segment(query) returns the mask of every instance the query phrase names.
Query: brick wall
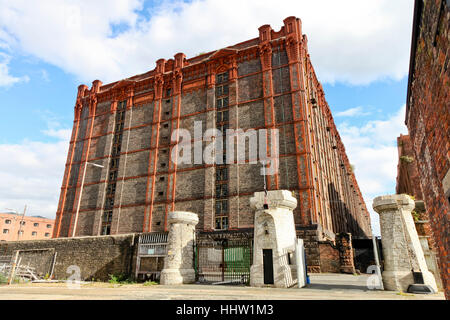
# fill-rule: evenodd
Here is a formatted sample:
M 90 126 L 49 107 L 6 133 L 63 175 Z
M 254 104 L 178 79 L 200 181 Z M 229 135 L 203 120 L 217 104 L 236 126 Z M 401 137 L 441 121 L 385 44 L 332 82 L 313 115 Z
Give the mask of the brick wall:
M 408 92 L 406 122 L 411 139 L 419 173 L 421 190 L 426 207 L 429 214 L 434 240 L 438 254 L 442 280 L 447 299 L 450 299 L 450 293 L 449 224 L 448 220 L 450 209 L 449 197 L 450 189 L 450 159 L 448 153 L 450 149 L 450 109 L 449 104 L 450 98 L 449 41 L 450 9 L 446 0 L 433 0 L 427 1 L 417 0 L 415 6 Z
M 323 241 L 319 243 L 320 257 L 320 271 L 326 273 L 339 273 L 340 271 L 339 249 L 332 243 L 328 241 Z
M 108 280 L 110 274 L 117 274 L 132 275 L 134 271 L 134 267 L 136 259 L 136 252 L 138 235 L 134 234 L 125 234 L 125 235 L 90 237 L 64 238 L 32 241 L 22 241 L 4 242 L 0 243 L 0 255 L 14 255 L 17 249 L 22 251 L 18 254 L 22 259 L 21 264 L 28 264 L 36 269 L 41 276 L 45 276 L 46 272 L 50 274 L 50 270 L 54 255 L 56 252 L 56 262 L 54 268 L 54 279 L 66 279 L 70 277 L 72 273 L 66 273 L 69 266 L 75 265 L 80 268 L 82 280 L 91 280 L 92 278 L 104 281 Z

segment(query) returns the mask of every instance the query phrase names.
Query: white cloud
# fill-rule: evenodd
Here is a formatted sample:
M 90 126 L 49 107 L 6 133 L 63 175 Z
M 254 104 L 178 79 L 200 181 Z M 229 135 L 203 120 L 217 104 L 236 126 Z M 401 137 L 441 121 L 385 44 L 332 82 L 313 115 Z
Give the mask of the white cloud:
M 335 115 L 335 117 L 345 117 L 364 116 L 369 115 L 372 113 L 370 112 L 365 112 L 363 111 L 363 107 L 359 106 L 357 107 L 352 108 L 339 112 L 338 111 Z
M 8 55 L 1 52 L 0 53 L 0 87 L 8 87 L 16 83 L 21 82 L 26 82 L 30 81 L 28 76 L 16 77 L 12 76 L 9 71 L 9 67 L 8 64 L 10 63 L 11 57 Z M 0 44 L 0 49 L 1 47 L 1 42 Z
M 41 72 L 41 78 L 46 82 L 50 82 L 50 80 L 48 72 L 44 69 L 42 69 Z
M 149 13 L 150 19 L 138 15 L 142 7 L 142 0 L 114 0 L 80 1 L 58 0 L 34 1 L 18 0 L 14 1 L 0 0 L 0 42 L 23 53 L 32 55 L 78 76 L 80 80 L 88 83 L 97 78 L 105 82 L 114 81 L 153 69 L 155 61 L 160 58 L 171 58 L 176 53 L 182 51 L 190 58 L 198 53 L 217 49 L 258 36 L 258 27 L 264 24 L 271 24 L 274 30 L 278 31 L 285 17 L 293 15 L 302 18 L 303 32 L 307 34 L 312 61 L 322 82 L 342 81 L 354 84 L 366 84 L 375 80 L 387 78 L 399 79 L 407 74 L 411 34 L 413 3 L 408 0 L 391 1 L 387 0 L 370 1 L 348 0 L 338 1 L 332 0 L 324 1 L 290 0 L 280 1 L 274 6 L 274 1 L 252 0 L 241 1 L 195 0 L 189 3 L 163 1 Z M 113 37 L 112 25 L 126 26 L 125 31 Z
M 373 232 L 379 235 L 379 224 L 378 214 L 373 211 L 372 206 L 373 198 L 382 195 L 395 193 L 395 187 L 397 171 L 398 155 L 396 143 L 396 138 L 401 134 L 407 134 L 407 129 L 404 124 L 405 110 L 406 108 L 404 104 L 396 113 L 392 115 L 386 120 L 372 120 L 359 127 L 345 122 L 337 125 L 338 130 L 346 148 L 347 154 L 351 163 L 355 165 L 355 173 L 359 186 L 364 197 L 369 211 L 371 212 Z
M 28 206 L 26 215 L 40 215 L 51 218 L 55 217 L 66 159 L 70 136 L 70 130 L 60 129 L 49 129 L 47 134 L 58 139 L 55 143 L 48 142 L 48 143 L 26 140 L 19 144 L 0 144 L 0 182 L 0 212 L 5 210 L 5 208 L 11 208 L 21 212 L 25 204 Z

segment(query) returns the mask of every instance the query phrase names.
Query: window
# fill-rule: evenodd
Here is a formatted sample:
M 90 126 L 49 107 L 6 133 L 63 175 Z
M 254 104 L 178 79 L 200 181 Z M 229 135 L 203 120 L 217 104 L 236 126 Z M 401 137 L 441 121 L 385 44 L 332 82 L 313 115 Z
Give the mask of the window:
M 161 191 L 159 192 L 158 193 L 159 196 L 163 196 L 164 194 L 165 193 Z
M 117 178 L 117 171 L 111 171 L 109 174 L 109 178 L 110 182 L 112 180 L 116 180 Z
M 123 124 L 123 122 L 120 122 L 116 124 L 116 129 L 115 127 L 116 132 L 118 131 L 122 131 L 124 127 Z
M 122 140 L 122 134 L 116 134 L 114 137 L 114 142 L 112 143 L 116 144 L 120 144 Z
M 117 118 L 119 119 L 116 119 L 120 122 L 124 120 L 125 118 L 125 112 L 122 110 L 118 112 Z
M 220 98 L 216 100 L 217 108 L 218 109 L 227 108 L 228 106 L 228 97 L 223 97 L 225 98 Z
M 216 212 L 214 213 L 219 214 L 224 214 L 228 212 L 228 201 L 226 200 L 216 200 L 215 206 Z
M 217 74 L 216 77 L 216 84 L 220 84 L 223 83 L 228 82 L 228 72 L 224 72 L 226 73 Z
M 216 186 L 216 197 L 226 197 L 228 193 L 228 188 L 227 184 L 219 184 L 217 185 Z
M 8 234 L 9 233 L 9 229 L 3 229 L 3 234 Z
M 53 226 L 51 224 L 47 224 L 46 226 L 47 228 L 51 228 Z
M 170 89 L 166 89 L 166 97 L 169 97 L 171 94 L 171 89 L 169 88 Z
M 224 85 L 222 86 L 217 86 L 216 89 L 216 96 L 220 97 L 221 96 L 228 95 L 229 91 L 228 85 Z
M 121 110 L 125 109 L 126 104 L 126 100 L 122 101 L 118 103 L 118 110 Z
M 32 236 L 36 236 L 37 234 L 36 230 L 35 232 L 34 230 L 32 233 Z
M 34 223 L 33 225 L 34 227 L 38 227 L 39 225 L 39 223 Z
M 11 220 L 7 219 L 6 221 L 5 219 L 5 224 L 11 224 Z
M 106 199 L 105 208 L 109 208 L 108 209 L 113 207 L 114 205 L 114 198 L 112 197 L 110 198 L 108 198 Z
M 102 235 L 109 235 L 110 233 L 110 225 L 106 225 L 108 226 L 104 226 L 102 229 Z
M 223 135 L 227 134 L 226 133 L 226 131 L 229 127 L 229 125 L 228 124 L 224 124 L 222 125 L 218 125 L 217 128 L 222 134 Z
M 216 223 L 215 229 L 218 230 L 223 230 L 228 229 L 228 217 L 224 216 L 220 216 L 222 217 L 216 217 L 215 221 Z
M 20 224 L 21 226 L 22 224 L 22 226 L 26 224 L 26 222 L 25 221 L 21 221 Z
M 165 177 L 161 177 L 160 176 L 159 181 L 165 181 Z
M 50 233 L 45 233 L 45 237 L 49 237 L 50 235 Z
M 105 211 L 103 215 L 103 222 L 108 223 L 106 222 L 110 222 L 112 221 L 112 217 L 113 213 L 112 210 L 107 210 L 109 211 Z
M 228 110 L 224 111 L 218 111 L 217 114 L 216 122 L 218 123 L 223 122 L 227 122 L 229 119 L 229 115 Z
M 23 231 L 18 231 L 18 233 L 19 235 L 23 235 Z
M 119 154 L 121 150 L 121 145 L 119 144 L 117 144 L 113 146 L 113 149 L 112 154 L 115 155 Z
M 118 158 L 114 158 L 110 160 L 112 161 L 111 162 L 110 167 L 113 168 L 117 168 L 119 163 L 119 159 Z
M 116 183 L 112 183 L 108 185 L 107 193 L 114 193 L 116 189 Z
M 227 180 L 228 178 L 228 172 L 227 168 L 218 168 L 216 171 L 216 180 L 219 181 Z

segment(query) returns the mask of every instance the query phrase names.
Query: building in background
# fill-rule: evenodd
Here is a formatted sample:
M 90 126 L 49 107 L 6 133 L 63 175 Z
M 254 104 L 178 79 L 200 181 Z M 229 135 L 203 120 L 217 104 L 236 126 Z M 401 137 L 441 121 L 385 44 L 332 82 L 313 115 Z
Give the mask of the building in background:
M 416 0 L 414 12 L 413 29 L 408 87 L 406 109 L 406 123 L 411 141 L 414 158 L 417 163 L 418 179 L 426 210 L 428 212 L 435 245 L 438 255 L 442 281 L 447 299 L 450 299 L 450 279 L 449 275 L 450 267 L 449 249 L 450 241 L 449 233 L 450 199 L 450 72 L 449 66 L 450 54 L 450 0 L 434 0 L 428 1 Z M 417 188 L 417 182 L 413 183 Z
M 428 269 L 432 272 L 436 281 L 438 288 L 442 290 L 442 284 L 440 278 L 440 269 L 437 262 L 436 248 L 430 223 L 430 216 L 425 207 L 422 193 L 420 185 L 420 179 L 417 164 L 409 135 L 400 135 L 397 139 L 398 153 L 399 157 L 397 169 L 397 173 L 396 194 L 405 194 L 413 196 L 416 205 L 412 213 L 416 229 L 424 254 Z
M 0 241 L 34 240 L 41 239 L 51 239 L 55 220 L 39 216 L 24 216 L 20 214 L 12 213 L 0 213 Z
M 275 31 L 268 25 L 259 27 L 259 37 L 234 45 L 187 59 L 183 53 L 176 54 L 172 60 L 159 59 L 154 70 L 106 85 L 95 79 L 90 90 L 85 84 L 78 87 L 73 128 L 57 213 L 53 237 L 62 237 L 119 234 L 138 232 L 167 231 L 167 214 L 173 210 L 192 211 L 199 215 L 198 230 L 223 233 L 253 229 L 254 214 L 248 203 L 254 192 L 264 190 L 264 180 L 260 172 L 262 164 L 238 163 L 225 164 L 174 164 L 169 156 L 179 147 L 170 139 L 174 129 L 185 128 L 194 136 L 194 121 L 201 121 L 203 129 L 217 128 L 223 132 L 227 129 L 279 129 L 279 172 L 266 178 L 268 190 L 284 189 L 291 190 L 299 203 L 294 213 L 297 234 L 307 241 L 308 266 L 320 270 L 319 241 L 335 241 L 336 233 L 351 233 L 353 239 L 371 237 L 370 217 L 328 105 L 321 85 L 318 81 L 308 53 L 307 38 L 302 32 L 300 18 L 288 17 L 279 31 Z M 78 215 L 78 203 L 82 183 L 84 186 Z M 270 143 L 267 147 L 267 154 L 274 156 Z M 87 166 L 87 161 L 104 167 Z

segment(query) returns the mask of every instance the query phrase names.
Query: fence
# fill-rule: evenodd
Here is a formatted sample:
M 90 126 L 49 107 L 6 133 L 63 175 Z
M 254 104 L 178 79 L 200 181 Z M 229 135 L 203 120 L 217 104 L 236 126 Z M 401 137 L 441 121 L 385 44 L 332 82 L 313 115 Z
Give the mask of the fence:
M 194 263 L 196 274 L 196 280 L 202 283 L 223 284 L 245 284 L 249 283 L 250 277 L 250 269 L 252 262 L 253 255 L 252 250 L 252 238 L 248 232 L 227 234 L 213 234 L 208 235 L 204 234 L 198 234 L 194 250 L 195 254 Z
M 139 235 L 138 248 L 136 264 L 136 270 L 135 275 L 136 279 L 140 279 L 159 280 L 161 271 L 162 271 L 164 264 L 164 259 L 167 253 L 167 245 L 168 233 L 145 233 Z

